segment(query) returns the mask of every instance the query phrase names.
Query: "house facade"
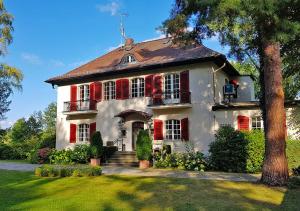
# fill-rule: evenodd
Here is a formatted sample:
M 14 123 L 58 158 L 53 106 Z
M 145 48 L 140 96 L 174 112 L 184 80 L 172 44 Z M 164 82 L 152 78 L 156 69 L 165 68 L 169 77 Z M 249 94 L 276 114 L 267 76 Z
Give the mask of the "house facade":
M 192 145 L 196 151 L 208 152 L 209 145 L 214 139 L 215 131 L 222 125 L 230 125 L 240 130 L 262 129 L 263 125 L 259 108 L 259 103 L 255 100 L 253 80 L 251 76 L 240 75 L 227 60 L 225 56 L 201 45 L 197 44 L 183 47 L 172 42 L 171 37 L 147 42 L 134 43 L 132 39 L 127 39 L 124 45 L 96 59 L 61 76 L 52 78 L 46 81 L 54 86 L 57 91 L 57 130 L 56 149 L 72 148 L 77 144 L 88 144 L 92 134 L 96 131 L 100 131 L 105 145 L 117 145 L 119 150 L 128 151 L 135 151 L 137 135 L 140 129 L 149 129 L 153 138 L 153 148 L 161 148 L 163 144 L 170 145 L 173 151 L 184 151 L 187 144 Z

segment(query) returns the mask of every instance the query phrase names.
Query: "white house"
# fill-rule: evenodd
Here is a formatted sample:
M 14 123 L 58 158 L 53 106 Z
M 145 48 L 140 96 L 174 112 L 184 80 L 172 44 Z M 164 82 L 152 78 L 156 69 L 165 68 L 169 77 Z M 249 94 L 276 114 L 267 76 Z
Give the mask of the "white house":
M 134 43 L 132 39 L 127 39 L 125 45 L 114 50 L 102 56 L 63 75 L 45 81 L 56 87 L 57 91 L 57 126 L 56 148 L 60 149 L 72 147 L 77 144 L 88 143 L 92 133 L 100 130 L 105 144 L 118 146 L 119 150 L 134 151 L 138 132 L 140 129 L 149 128 L 153 135 L 153 141 L 154 147 L 160 147 L 164 144 L 170 145 L 173 151 L 183 151 L 186 143 L 192 144 L 196 150 L 207 152 L 209 144 L 214 140 L 215 131 L 222 125 L 227 124 L 232 126 L 236 129 L 244 130 L 259 129 L 263 127 L 259 106 L 254 96 L 254 88 L 252 76 L 246 75 L 241 75 L 227 60 L 225 56 L 202 45 L 198 44 L 183 47 L 173 44 L 171 38 L 166 38 L 146 42 Z M 297 106 L 295 102 L 287 106 Z

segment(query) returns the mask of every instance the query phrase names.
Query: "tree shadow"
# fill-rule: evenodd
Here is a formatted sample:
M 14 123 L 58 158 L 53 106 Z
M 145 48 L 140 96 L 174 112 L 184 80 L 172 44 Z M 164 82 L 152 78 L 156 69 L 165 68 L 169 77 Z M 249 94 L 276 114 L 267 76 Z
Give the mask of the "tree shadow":
M 260 210 L 264 209 L 277 210 L 297 210 L 299 206 L 298 198 L 300 193 L 300 189 L 292 190 L 288 190 L 284 188 L 273 188 L 258 184 L 243 182 L 216 181 L 193 179 L 186 179 L 159 177 L 143 177 L 111 175 L 96 177 L 66 178 L 39 178 L 34 176 L 29 172 L 0 171 L 1 176 L 0 181 L 0 210 L 14 210 L 18 209 L 33 210 L 113 210 L 189 210 L 241 210 L 256 209 Z

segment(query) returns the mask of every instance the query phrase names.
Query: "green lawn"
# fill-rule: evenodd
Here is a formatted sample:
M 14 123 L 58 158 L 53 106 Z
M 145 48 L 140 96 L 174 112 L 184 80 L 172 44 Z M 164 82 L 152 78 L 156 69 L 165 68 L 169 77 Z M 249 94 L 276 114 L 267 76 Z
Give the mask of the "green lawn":
M 26 163 L 24 164 L 31 163 L 27 160 L 0 160 L 0 163 L 8 163 L 6 162 L 13 163 L 24 163 L 22 164 Z
M 299 196 L 300 194 L 300 189 L 289 190 L 282 188 L 270 188 L 262 185 L 240 182 L 208 181 L 204 180 L 167 178 L 148 178 L 121 176 L 108 176 L 92 177 L 70 178 L 39 178 L 34 176 L 29 172 L 21 172 L 0 170 L 0 210 L 156 210 L 160 209 L 169 210 L 243 210 L 247 209 L 252 210 L 258 209 L 273 210 L 297 210 L 300 206 Z

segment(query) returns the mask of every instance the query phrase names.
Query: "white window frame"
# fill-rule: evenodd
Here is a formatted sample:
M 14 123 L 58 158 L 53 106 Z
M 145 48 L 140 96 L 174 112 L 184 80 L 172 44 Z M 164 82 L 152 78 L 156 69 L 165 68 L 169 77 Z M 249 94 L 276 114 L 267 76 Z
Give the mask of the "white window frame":
M 81 110 L 88 110 L 90 105 L 90 85 L 88 84 L 83 84 L 78 86 L 78 91 L 79 89 L 77 96 L 78 94 L 78 98 L 76 98 L 80 101 L 78 102 L 77 103 L 78 109 Z
M 180 101 L 180 74 L 178 73 L 171 73 L 169 74 L 165 74 L 164 77 L 164 98 L 165 103 L 179 103 Z
M 85 143 L 89 141 L 90 139 L 90 125 L 86 123 L 82 123 L 77 125 L 77 142 L 80 143 Z
M 180 140 L 181 138 L 181 124 L 180 120 L 172 119 L 168 120 L 165 120 L 165 136 L 166 140 Z
M 130 54 L 129 55 L 125 55 L 122 59 L 122 62 L 120 63 L 125 64 L 136 63 L 136 60 L 134 56 Z
M 257 129 L 259 130 L 263 130 L 264 126 L 263 128 L 263 120 L 261 116 L 252 116 L 251 119 L 251 129 L 253 130 Z M 258 126 L 260 123 L 260 127 Z
M 104 100 L 109 100 L 116 99 L 116 85 L 115 81 L 108 81 L 104 83 Z
M 132 98 L 143 97 L 145 96 L 145 79 L 143 78 L 135 78 L 131 79 L 131 96 Z

